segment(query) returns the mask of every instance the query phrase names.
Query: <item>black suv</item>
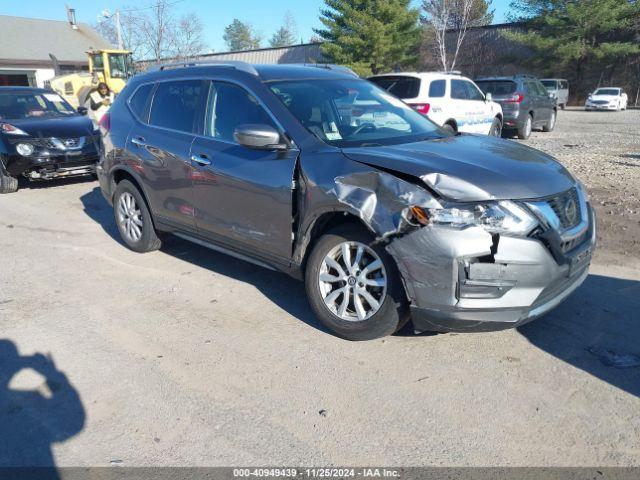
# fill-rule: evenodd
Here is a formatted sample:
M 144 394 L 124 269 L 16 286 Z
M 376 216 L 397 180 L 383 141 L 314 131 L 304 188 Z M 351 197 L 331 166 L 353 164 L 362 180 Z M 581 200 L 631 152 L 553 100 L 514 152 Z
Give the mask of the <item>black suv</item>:
M 533 128 L 539 128 L 546 132 L 552 131 L 555 126 L 557 115 L 557 101 L 547 90 L 537 78 L 529 75 L 516 75 L 508 77 L 485 77 L 476 79 L 475 82 L 485 94 L 490 93 L 493 100 L 499 103 L 502 107 L 504 118 L 503 133 L 507 135 L 516 133 L 519 139 L 528 139 Z
M 97 171 L 104 196 L 114 207 L 116 223 L 124 243 L 134 251 L 145 252 L 160 248 L 162 235 L 168 232 L 216 250 L 305 279 L 308 300 L 315 314 L 329 330 L 354 341 L 392 334 L 411 317 L 416 330 L 491 330 L 516 326 L 541 315 L 556 305 L 585 280 L 596 235 L 593 214 L 580 183 L 549 155 L 494 137 L 448 133 L 392 95 L 340 67 L 228 64 L 165 66 L 131 79 L 101 122 L 105 146 Z

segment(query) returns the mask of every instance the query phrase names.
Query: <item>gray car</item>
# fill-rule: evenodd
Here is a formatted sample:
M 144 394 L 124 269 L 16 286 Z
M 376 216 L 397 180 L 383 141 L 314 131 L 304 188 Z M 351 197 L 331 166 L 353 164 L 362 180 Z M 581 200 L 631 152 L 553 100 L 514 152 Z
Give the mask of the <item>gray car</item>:
M 595 242 L 595 216 L 580 182 L 550 155 L 494 137 L 447 133 L 387 92 L 342 68 L 280 65 L 258 66 L 232 62 L 220 64 L 192 64 L 162 67 L 132 79 L 101 122 L 105 147 L 97 170 L 103 194 L 114 207 L 114 218 L 124 243 L 137 253 L 159 249 L 168 232 L 213 249 L 304 280 L 311 309 L 326 328 L 342 338 L 361 341 L 394 333 L 411 319 L 416 330 L 455 331 L 483 331 L 514 327 L 547 313 L 580 285 L 586 277 Z
M 501 105 L 503 112 L 503 134 L 507 136 L 516 134 L 519 139 L 525 140 L 529 138 L 533 129 L 536 128 L 548 133 L 554 130 L 557 118 L 557 100 L 536 77 L 528 75 L 516 75 L 509 77 L 485 77 L 474 80 L 479 88 L 486 94 L 491 94 L 493 100 Z

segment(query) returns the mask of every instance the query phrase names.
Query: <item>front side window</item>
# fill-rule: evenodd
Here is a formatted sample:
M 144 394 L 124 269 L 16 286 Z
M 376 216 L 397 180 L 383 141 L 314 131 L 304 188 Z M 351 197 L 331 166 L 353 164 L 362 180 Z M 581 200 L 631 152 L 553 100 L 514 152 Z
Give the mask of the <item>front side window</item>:
M 435 124 L 390 94 L 371 83 L 360 80 L 309 80 L 273 82 L 269 85 L 272 91 L 306 129 L 326 143 L 340 147 L 389 145 L 442 137 L 443 135 Z
M 213 82 L 209 94 L 205 124 L 205 135 L 229 142 L 235 142 L 234 131 L 239 125 L 252 124 L 268 125 L 277 129 L 272 119 L 255 97 L 241 87 L 229 83 L 219 82 Z
M 443 79 L 431 81 L 429 88 L 429 98 L 441 98 L 445 96 L 446 84 L 446 80 Z
M 203 85 L 200 80 L 185 80 L 181 81 L 172 81 L 159 83 L 153 99 L 150 114 L 149 123 L 156 126 L 189 133 L 194 132 L 202 93 Z
M 466 86 L 464 81 L 460 80 L 452 79 L 451 82 L 451 99 L 468 100 L 468 94 Z
M 56 93 L 10 92 L 5 93 L 0 93 L 0 121 L 7 119 L 41 118 L 66 116 L 76 114 L 75 110 L 61 97 Z

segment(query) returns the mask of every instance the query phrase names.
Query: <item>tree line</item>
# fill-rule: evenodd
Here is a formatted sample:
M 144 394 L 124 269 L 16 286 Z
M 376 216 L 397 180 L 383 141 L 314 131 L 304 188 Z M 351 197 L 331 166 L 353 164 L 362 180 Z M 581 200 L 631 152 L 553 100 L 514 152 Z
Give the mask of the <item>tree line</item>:
M 423 0 L 417 8 L 408 0 L 325 0 L 319 16 L 321 27 L 314 30 L 313 42 L 321 42 L 321 52 L 327 61 L 348 66 L 363 75 L 417 68 L 420 63 L 420 53 L 426 45 L 443 70 L 454 70 L 469 28 L 492 24 L 494 15 L 491 0 Z M 619 65 L 635 68 L 640 78 L 640 0 L 512 0 L 508 21 L 524 22 L 521 31 L 506 34 L 510 40 L 525 46 L 532 54 L 522 61 L 538 71 L 563 69 L 573 71 L 579 83 L 585 70 L 598 65 L 615 69 Z M 135 58 L 157 60 L 170 57 L 188 57 L 204 53 L 207 48 L 203 33 L 203 23 L 195 12 L 178 17 L 175 13 L 170 0 L 156 0 L 151 6 L 136 9 L 124 7 L 121 12 L 122 36 L 126 48 L 132 50 Z M 224 29 L 223 38 L 229 50 L 236 51 L 263 47 L 263 36 L 249 23 L 236 18 Z M 267 46 L 278 47 L 300 43 L 293 14 L 287 12 L 281 25 L 267 41 Z M 100 32 L 113 42 L 115 38 L 114 23 L 105 21 L 96 26 Z

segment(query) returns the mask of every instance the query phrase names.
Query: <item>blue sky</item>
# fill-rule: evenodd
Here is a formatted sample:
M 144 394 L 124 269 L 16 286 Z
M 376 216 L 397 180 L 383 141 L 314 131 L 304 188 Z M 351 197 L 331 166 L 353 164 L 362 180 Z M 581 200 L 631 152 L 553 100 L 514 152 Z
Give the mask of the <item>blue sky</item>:
M 224 28 L 235 18 L 251 23 L 255 29 L 263 35 L 263 44 L 281 24 L 286 11 L 291 12 L 297 24 L 298 36 L 307 41 L 313 33 L 313 28 L 321 26 L 318 19 L 323 0 L 174 0 L 176 14 L 195 12 L 200 15 L 205 26 L 205 39 L 209 47 L 219 51 L 227 50 L 222 38 Z M 113 12 L 118 8 L 122 9 L 126 7 L 137 9 L 153 4 L 153 0 L 31 0 L 21 2 L 0 0 L 0 15 L 9 15 L 62 20 L 66 18 L 65 3 L 76 9 L 78 21 L 94 24 L 101 11 L 108 8 Z M 496 11 L 495 23 L 503 22 L 510 0 L 493 0 L 493 7 Z M 416 6 L 421 2 L 414 0 Z

